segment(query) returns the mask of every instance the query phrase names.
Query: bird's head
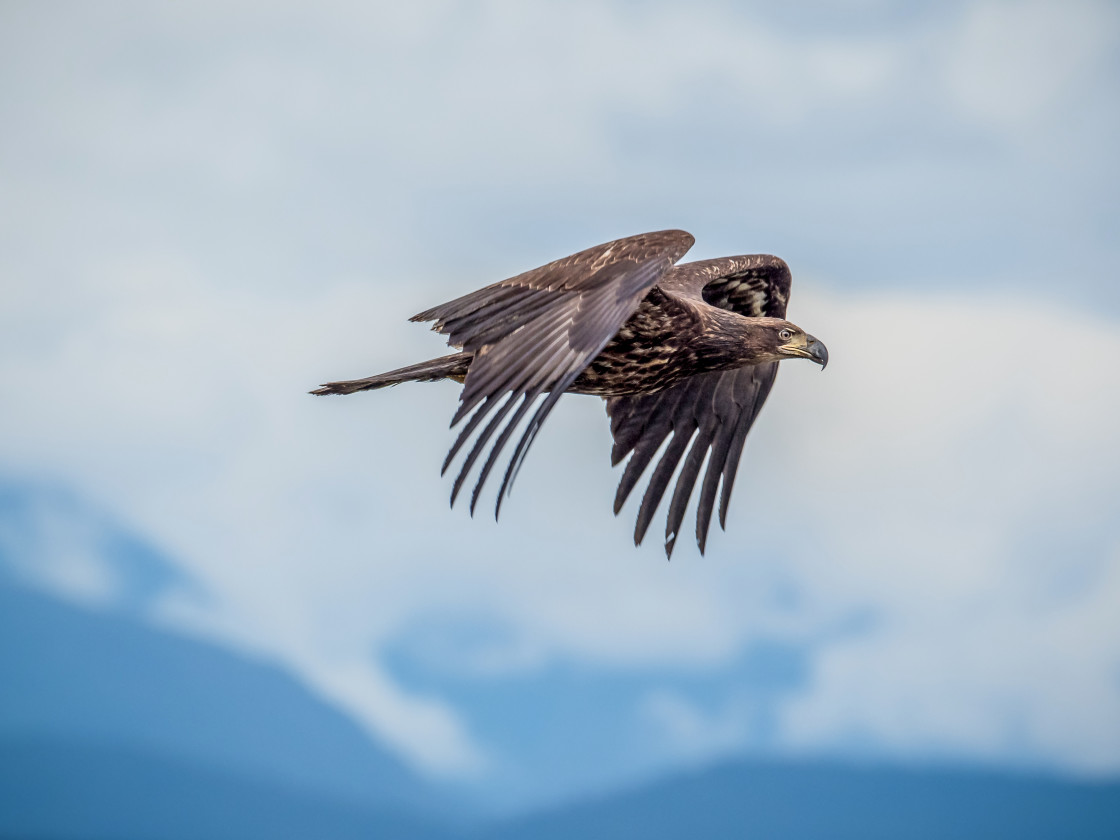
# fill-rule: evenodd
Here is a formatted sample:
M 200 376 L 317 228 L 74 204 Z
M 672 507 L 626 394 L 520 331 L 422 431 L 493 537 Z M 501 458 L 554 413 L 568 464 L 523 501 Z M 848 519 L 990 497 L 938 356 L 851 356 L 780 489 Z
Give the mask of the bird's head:
M 764 319 L 769 322 L 765 324 L 765 341 L 775 361 L 790 358 L 807 358 L 821 365 L 822 369 L 828 364 L 828 350 L 821 341 L 790 322 L 780 319 Z

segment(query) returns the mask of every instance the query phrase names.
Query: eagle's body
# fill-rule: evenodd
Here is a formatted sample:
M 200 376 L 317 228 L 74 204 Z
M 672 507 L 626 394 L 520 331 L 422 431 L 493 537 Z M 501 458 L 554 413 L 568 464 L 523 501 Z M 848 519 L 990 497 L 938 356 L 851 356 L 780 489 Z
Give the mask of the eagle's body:
M 828 354 L 821 343 L 784 319 L 790 284 L 789 267 L 775 256 L 751 255 L 674 265 L 694 241 L 684 231 L 664 231 L 617 240 L 567 257 L 414 316 L 412 320 L 432 322 L 461 352 L 365 379 L 330 383 L 312 393 L 343 394 L 411 381 L 457 380 L 465 384 L 453 426 L 474 411 L 445 461 L 444 470 L 475 432 L 479 432 L 465 459 L 452 491 L 452 502 L 489 441 L 495 441 L 481 469 L 471 501 L 471 509 L 500 452 L 540 396 L 547 395 L 530 418 L 509 462 L 498 497 L 497 509 L 539 427 L 559 397 L 566 392 L 606 397 L 614 441 L 613 464 L 632 452 L 616 496 L 616 514 L 665 439 L 673 435 L 652 475 L 639 512 L 635 540 L 640 542 L 676 468 L 684 456 L 668 515 L 666 551 L 671 554 L 688 499 L 707 458 L 697 515 L 697 539 L 702 553 L 715 497 L 722 479 L 720 518 L 722 527 L 743 441 L 771 387 L 781 358 L 806 357 L 825 365 Z

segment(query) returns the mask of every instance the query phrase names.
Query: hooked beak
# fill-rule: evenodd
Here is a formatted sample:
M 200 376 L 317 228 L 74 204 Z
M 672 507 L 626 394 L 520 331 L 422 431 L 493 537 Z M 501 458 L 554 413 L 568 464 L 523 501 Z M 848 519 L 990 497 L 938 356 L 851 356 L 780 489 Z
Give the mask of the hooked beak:
M 806 349 L 807 357 L 821 365 L 822 370 L 827 366 L 828 360 L 828 352 L 823 342 L 810 335 L 806 335 L 807 344 Z

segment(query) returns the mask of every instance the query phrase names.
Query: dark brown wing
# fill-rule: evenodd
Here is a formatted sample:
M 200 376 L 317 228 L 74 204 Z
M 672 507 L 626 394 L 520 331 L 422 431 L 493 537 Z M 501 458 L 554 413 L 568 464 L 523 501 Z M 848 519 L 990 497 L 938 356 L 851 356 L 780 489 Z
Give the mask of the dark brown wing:
M 708 462 L 697 508 L 696 538 L 703 555 L 716 493 L 722 479 L 719 520 L 725 528 L 728 503 L 745 439 L 775 380 L 778 364 L 773 362 L 724 372 L 699 374 L 656 394 L 610 398 L 606 404 L 615 443 L 611 462 L 616 465 L 632 452 L 617 491 L 614 509 L 618 512 L 665 441 L 672 435 L 649 481 L 639 510 L 634 541 L 640 544 L 676 469 L 684 456 L 667 515 L 665 550 L 671 556 L 685 511 L 706 457 Z M 790 273 L 784 261 L 766 254 L 687 263 L 674 268 L 657 285 L 662 291 L 695 304 L 717 306 L 748 317 L 785 317 L 790 287 Z
M 501 451 L 537 398 L 548 393 L 528 422 L 511 458 L 497 496 L 495 514 L 537 432 L 561 395 L 612 338 L 643 297 L 690 247 L 695 239 L 685 231 L 663 231 L 621 239 L 591 248 L 415 315 L 413 321 L 435 320 L 434 329 L 448 336 L 449 343 L 474 354 L 452 426 L 475 410 L 450 450 L 443 466 L 444 471 L 483 421 L 489 418 L 463 463 L 452 490 L 452 504 L 474 464 L 509 413 L 516 408 L 492 446 L 474 488 L 470 508 L 473 513 L 480 492 Z

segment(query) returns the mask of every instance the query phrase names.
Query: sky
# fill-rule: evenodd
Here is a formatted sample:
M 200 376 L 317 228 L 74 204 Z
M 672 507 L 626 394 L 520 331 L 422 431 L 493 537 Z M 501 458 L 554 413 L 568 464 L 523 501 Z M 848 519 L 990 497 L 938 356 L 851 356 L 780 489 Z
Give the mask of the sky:
M 173 558 L 180 577 L 145 603 L 145 620 L 277 662 L 430 777 L 537 798 L 726 754 L 843 755 L 1030 765 L 1089 775 L 1120 773 L 1120 162 L 1120 10 L 1110 2 L 633 3 L 0 4 L 0 382 L 0 474 L 76 493 Z M 789 318 L 829 345 L 829 369 L 787 362 L 747 445 L 725 533 L 712 534 L 705 558 L 682 541 L 667 564 L 657 538 L 632 546 L 634 503 L 615 519 L 608 422 L 597 398 L 565 397 L 540 434 L 499 523 L 446 505 L 451 483 L 439 477 L 457 385 L 421 385 L 327 400 L 305 394 L 322 381 L 363 376 L 441 354 L 443 342 L 408 315 L 603 240 L 661 228 L 686 228 L 698 239 L 688 258 L 762 252 L 782 255 L 795 275 Z M 136 587 L 68 532 L 24 575 L 53 592 L 107 609 Z M 620 758 L 609 733 L 622 720 L 631 728 Z M 569 766 L 559 731 L 581 742 Z

